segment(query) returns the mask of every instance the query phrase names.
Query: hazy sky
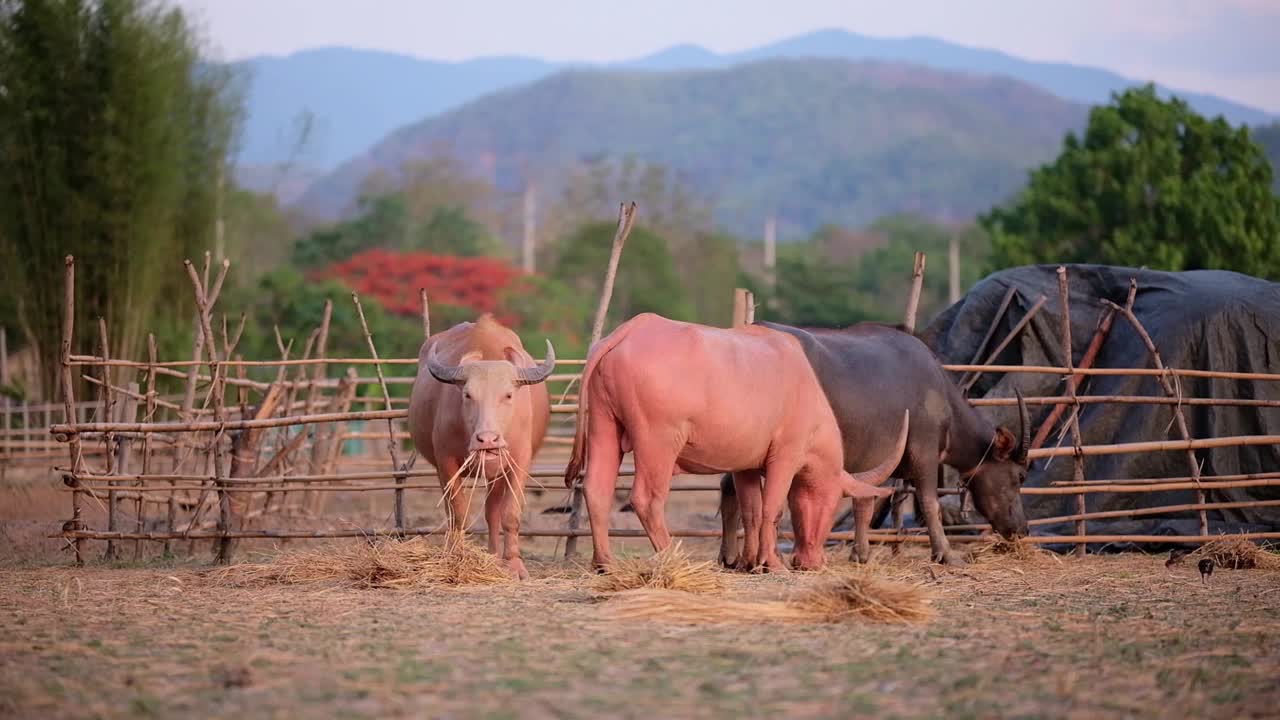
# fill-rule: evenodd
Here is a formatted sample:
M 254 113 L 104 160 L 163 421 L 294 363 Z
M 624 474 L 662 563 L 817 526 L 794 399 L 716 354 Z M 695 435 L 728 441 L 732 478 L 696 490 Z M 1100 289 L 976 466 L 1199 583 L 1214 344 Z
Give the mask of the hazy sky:
M 1171 87 L 1208 92 L 1280 113 L 1280 0 L 895 0 L 875 2 L 826 0 L 650 0 L 628 6 L 600 0 L 176 0 L 195 12 L 217 54 L 227 60 L 262 54 L 285 54 L 312 47 L 338 45 L 393 51 L 426 58 L 457 60 L 485 55 L 516 54 L 555 60 L 609 61 L 630 58 L 681 43 L 694 43 L 720 52 L 744 49 L 812 30 L 835 27 L 875 36 L 928 35 L 967 45 L 997 49 L 1020 57 L 1103 67 L 1140 80 L 1156 80 Z

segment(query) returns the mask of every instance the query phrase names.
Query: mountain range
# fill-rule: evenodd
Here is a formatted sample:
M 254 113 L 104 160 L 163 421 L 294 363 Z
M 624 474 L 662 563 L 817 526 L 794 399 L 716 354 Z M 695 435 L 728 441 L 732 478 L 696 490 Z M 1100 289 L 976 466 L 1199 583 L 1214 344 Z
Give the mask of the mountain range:
M 657 71 L 715 69 L 768 59 L 821 58 L 896 61 L 942 70 L 1007 76 L 1041 88 L 1063 99 L 1088 104 L 1106 103 L 1111 93 L 1143 81 L 1101 69 L 1068 64 L 1028 61 L 993 50 L 968 47 L 928 37 L 876 38 L 840 30 L 823 30 L 741 52 L 718 54 L 694 45 L 675 46 L 647 56 L 612 64 L 556 63 L 528 57 L 489 57 L 454 63 L 421 59 L 392 53 L 344 48 L 317 48 L 282 57 L 262 56 L 235 63 L 248 76 L 247 115 L 239 163 L 246 166 L 276 165 L 289 162 L 328 171 L 366 149 L 397 128 L 456 107 L 494 91 L 528 83 L 569 68 L 626 69 Z M 1234 124 L 1262 124 L 1275 119 L 1265 111 L 1211 95 L 1176 90 L 1202 114 L 1223 115 Z M 308 146 L 299 153 L 297 143 L 300 120 L 306 112 L 312 119 Z
M 520 190 L 528 180 L 553 191 L 587 158 L 632 156 L 673 170 L 685 184 L 713 201 L 719 225 L 735 232 L 756 232 L 768 213 L 777 212 L 781 235 L 807 233 L 825 222 L 860 226 L 888 213 L 913 212 L 945 219 L 967 218 L 1012 194 L 1025 180 L 1026 169 L 1051 157 L 1066 130 L 1082 127 L 1088 108 L 1005 77 L 957 74 L 897 63 L 820 60 L 764 60 L 719 70 L 653 72 L 630 70 L 567 70 L 525 86 L 495 93 L 396 131 L 373 148 L 313 183 L 297 202 L 314 215 L 349 210 L 363 179 L 379 170 L 394 176 L 406 159 L 448 153 L 502 190 Z
M 629 155 L 670 168 L 715 202 L 720 223 L 735 232 L 754 232 L 766 213 L 779 212 L 782 232 L 805 233 L 826 222 L 859 225 L 893 212 L 910 211 L 945 219 L 969 216 L 1007 198 L 1025 181 L 1026 171 L 1056 154 L 1064 132 L 1082 127 L 1089 106 L 1139 82 L 1096 68 L 1022 60 L 996 51 L 965 47 L 931 38 L 883 39 L 828 29 L 739 53 L 719 54 L 689 44 L 615 64 L 555 63 L 524 57 L 495 57 L 450 64 L 373 51 L 327 48 L 240 63 L 248 79 L 246 123 L 236 178 L 247 188 L 271 192 L 316 220 L 331 220 L 350 212 L 363 179 L 380 170 L 393 174 L 408 161 L 445 152 L 504 189 L 517 189 L 530 178 L 553 191 L 584 158 Z M 1210 95 L 1174 91 L 1203 114 L 1222 115 L 1237 124 L 1262 124 L 1275 120 L 1264 111 Z

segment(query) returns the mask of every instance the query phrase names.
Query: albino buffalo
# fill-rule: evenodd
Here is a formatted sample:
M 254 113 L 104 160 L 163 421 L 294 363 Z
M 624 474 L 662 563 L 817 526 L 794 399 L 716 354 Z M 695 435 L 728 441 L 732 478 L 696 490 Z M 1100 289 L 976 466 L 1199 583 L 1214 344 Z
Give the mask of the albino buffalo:
M 841 497 L 862 498 L 868 519 L 873 500 L 891 493 L 879 486 L 899 463 L 907 436 L 905 421 L 894 447 L 883 447 L 886 459 L 868 471 L 852 474 L 844 472 L 841 436 L 832 411 L 796 338 L 760 326 L 727 330 L 674 321 L 652 314 L 642 314 L 623 324 L 590 351 L 583 375 L 573 453 L 564 478 L 570 486 L 586 463 L 585 495 L 590 519 L 596 568 L 605 569 L 612 561 L 608 539 L 609 509 L 623 453 L 634 450 L 636 473 L 630 500 L 655 550 L 665 549 L 671 542 L 663 514 L 673 471 L 700 474 L 745 471 L 738 496 L 760 498 L 761 513 L 744 513 L 747 565 L 784 571 L 775 539 L 785 499 L 789 501 L 796 538 L 795 567 L 812 570 L 823 565 L 823 545 Z
M 456 531 L 466 526 L 469 495 L 459 489 L 464 477 L 477 472 L 488 482 L 485 509 L 490 551 L 503 557 L 512 573 L 522 580 L 528 577 L 519 549 L 519 532 L 524 483 L 531 462 L 545 438 L 551 408 L 545 381 L 555 367 L 555 354 L 549 340 L 545 360 L 539 365 L 530 357 L 515 334 L 486 313 L 474 323 L 464 322 L 426 340 L 419 353 L 419 370 L 413 386 L 408 415 L 409 430 L 417 451 L 436 468 L 449 503 L 450 523 Z M 505 533 L 505 542 L 499 550 L 500 532 Z M 459 474 L 465 463 L 469 471 Z

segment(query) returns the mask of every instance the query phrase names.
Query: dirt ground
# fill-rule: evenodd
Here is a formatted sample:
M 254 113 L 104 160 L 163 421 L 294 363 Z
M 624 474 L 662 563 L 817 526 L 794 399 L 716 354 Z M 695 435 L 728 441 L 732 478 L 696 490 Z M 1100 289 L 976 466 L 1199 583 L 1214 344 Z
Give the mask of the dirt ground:
M 555 558 L 553 540 L 526 544 L 533 580 L 523 583 L 461 589 L 361 590 L 330 585 L 236 588 L 206 578 L 207 547 L 190 559 L 73 567 L 57 541 L 42 537 L 57 529 L 66 495 L 36 482 L 0 495 L 0 717 L 387 717 L 493 718 L 684 717 L 1275 717 L 1280 696 L 1280 572 L 1219 570 L 1203 585 L 1193 564 L 1166 569 L 1163 554 L 1000 560 L 952 570 L 926 564 L 922 548 L 876 555 L 880 571 L 923 582 L 936 596 L 937 618 L 926 625 L 737 623 L 726 625 L 608 619 L 609 600 L 594 593 L 585 570 Z M 738 598 L 776 598 L 821 579 L 812 575 L 734 576 L 725 594 Z M 714 542 L 687 543 L 695 557 L 714 558 Z M 622 551 L 643 554 L 648 546 L 629 541 Z M 701 522 L 714 517 L 714 508 L 700 508 Z

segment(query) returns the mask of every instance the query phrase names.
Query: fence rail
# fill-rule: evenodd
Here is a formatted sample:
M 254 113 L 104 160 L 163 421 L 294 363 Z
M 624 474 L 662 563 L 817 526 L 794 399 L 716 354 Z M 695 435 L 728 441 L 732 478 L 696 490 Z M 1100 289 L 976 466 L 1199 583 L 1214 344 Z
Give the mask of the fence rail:
M 407 434 L 405 398 L 393 397 L 388 387 L 412 383 L 412 377 L 386 377 L 382 367 L 417 365 L 417 358 L 380 358 L 369 334 L 370 357 L 333 358 L 325 352 L 331 305 L 298 358 L 285 347 L 279 359 L 242 360 L 234 355 L 235 343 L 212 332 L 210 316 L 222 278 L 209 281 L 211 267 L 207 256 L 203 275 L 189 268 L 199 307 L 190 360 L 158 361 L 153 349 L 146 363 L 110 356 L 104 346 L 95 354 L 73 354 L 74 260 L 67 259 L 61 404 L 0 403 L 0 471 L 25 462 L 46 466 L 55 455 L 70 459 L 60 470 L 73 512 L 59 535 L 74 545 L 77 561 L 83 561 L 85 541 L 106 541 L 108 558 L 117 555 L 119 543 L 133 541 L 136 555 L 145 542 L 161 543 L 167 552 L 180 540 L 214 540 L 221 560 L 230 560 L 233 540 L 331 538 L 387 534 L 403 536 L 432 534 L 440 529 L 409 526 L 404 509 L 406 492 L 439 495 L 442 486 L 434 469 L 402 460 Z M 1032 542 L 1084 546 L 1088 543 L 1198 543 L 1211 539 L 1207 512 L 1280 507 L 1280 500 L 1208 501 L 1206 491 L 1280 486 L 1280 471 L 1201 477 L 1197 466 L 1189 476 L 1173 478 L 1084 479 L 1083 457 L 1115 454 L 1194 451 L 1200 449 L 1280 444 L 1280 434 L 1193 439 L 1183 432 L 1180 439 L 1085 445 L 1074 436 L 1064 446 L 1031 449 L 1031 458 L 1073 457 L 1076 479 L 1022 490 L 1022 494 L 1075 497 L 1076 513 L 1031 519 L 1033 527 L 1074 522 L 1074 534 L 1032 537 Z M 944 365 L 945 369 L 974 378 L 983 373 L 1032 373 L 1070 379 L 1062 396 L 1027 397 L 1027 404 L 1069 409 L 1068 425 L 1077 421 L 1079 407 L 1092 404 L 1168 406 L 1174 419 L 1181 419 L 1184 407 L 1280 408 L 1280 401 L 1244 397 L 1120 396 L 1075 395 L 1076 380 L 1087 376 L 1157 377 L 1167 389 L 1171 378 L 1202 378 L 1278 382 L 1280 374 L 1164 367 L 1151 344 L 1153 367 L 1090 368 L 1101 331 L 1079 366 Z M 245 528 L 241 520 L 303 515 L 323 520 L 327 498 L 339 493 L 391 493 L 394 497 L 394 525 L 384 528 Z M 577 404 L 578 371 L 552 374 L 553 428 L 541 457 L 560 459 L 528 468 L 532 480 L 560 480 Z M 1192 512 L 1201 519 L 1201 533 L 1187 536 L 1088 534 L 1088 521 Z M 1143 494 L 1187 491 L 1189 502 L 1122 510 L 1088 511 L 1085 499 L 1101 494 Z M 580 524 L 581 483 L 570 489 L 573 508 L 566 528 L 523 530 L 529 537 L 563 537 L 570 552 L 575 538 L 590 535 Z M 871 533 L 874 541 L 892 544 L 928 542 L 919 529 L 902 529 L 897 510 L 911 489 L 903 488 L 894 502 L 895 529 Z M 101 503 L 108 515 L 107 529 L 87 527 L 82 518 L 85 502 Z M 755 301 L 741 291 L 735 299 L 735 327 L 751 320 Z M 348 445 L 386 440 L 383 456 L 347 454 Z M 718 492 L 718 483 L 677 481 L 673 492 Z M 721 531 L 676 527 L 674 536 L 716 538 Z M 1015 398 L 975 398 L 974 407 L 1011 407 Z M 94 400 L 76 400 L 77 377 L 87 380 Z M 252 368 L 277 370 L 274 380 L 250 379 L 245 372 Z M 1029 325 L 1025 316 L 997 346 L 998 351 Z M 949 532 L 981 532 L 986 524 L 950 525 Z M 974 361 L 994 338 L 1006 301 Z M 158 393 L 156 379 L 180 386 L 181 392 Z M 357 397 L 358 387 L 378 385 L 378 397 Z M 644 537 L 642 531 L 612 528 L 614 537 Z M 1146 336 L 1135 317 L 1118 306 L 1115 311 Z M 557 366 L 579 369 L 583 359 L 558 359 Z M 1280 533 L 1253 533 L 1243 537 L 1280 540 Z M 921 283 L 924 265 L 922 257 L 912 283 Z M 376 376 L 361 376 L 356 369 L 372 366 Z M 471 493 L 480 486 L 463 483 L 460 488 Z M 627 465 L 620 475 L 631 477 L 635 469 Z M 424 298 L 424 327 L 430 327 Z

